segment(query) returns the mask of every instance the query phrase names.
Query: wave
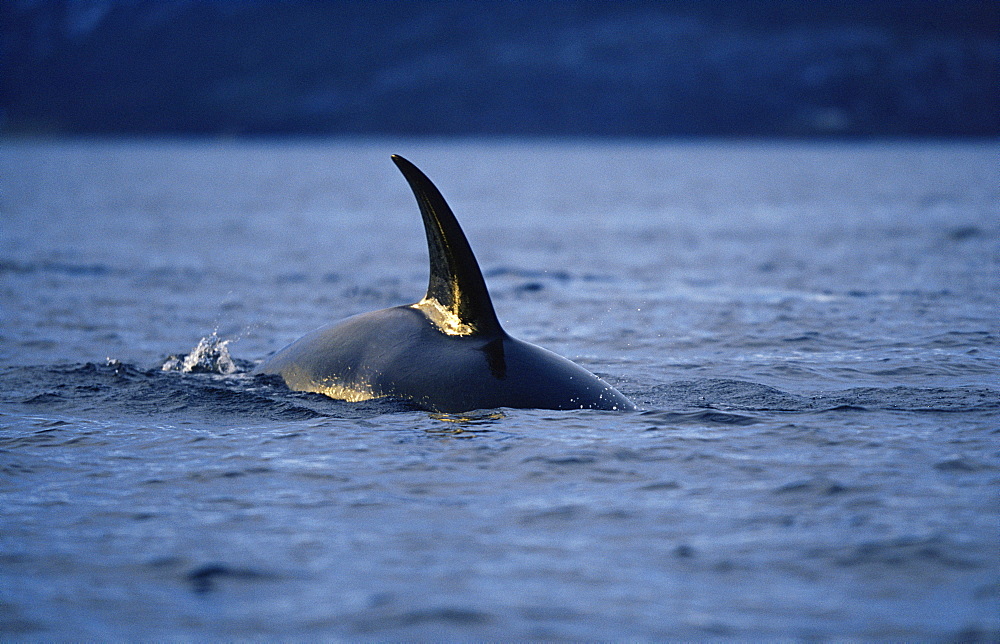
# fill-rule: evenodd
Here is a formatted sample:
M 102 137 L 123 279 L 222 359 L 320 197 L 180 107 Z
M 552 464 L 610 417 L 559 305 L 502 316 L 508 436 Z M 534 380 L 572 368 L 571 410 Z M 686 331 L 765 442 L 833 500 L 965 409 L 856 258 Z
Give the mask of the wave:
M 303 420 L 321 417 L 362 418 L 417 409 L 410 402 L 393 399 L 378 399 L 356 403 L 335 400 L 319 394 L 290 391 L 279 376 L 252 374 L 253 362 L 232 357 L 228 347 L 230 341 L 215 334 L 201 338 L 190 353 L 169 356 L 158 368 L 146 369 L 111 359 L 103 364 L 93 363 L 62 365 L 13 366 L 0 369 L 0 403 L 55 414 L 106 415 L 110 410 L 122 415 L 157 416 L 168 415 L 228 417 L 265 420 Z M 870 411 L 945 412 L 992 412 L 1000 410 L 1000 390 L 985 386 L 935 387 L 862 387 L 805 394 L 787 392 L 767 385 L 743 380 L 710 378 L 678 381 L 645 388 L 636 382 L 635 390 L 628 392 L 657 426 L 683 424 L 743 426 L 762 421 L 758 417 L 735 412 L 841 412 Z
M 293 421 L 326 417 L 345 418 L 364 418 L 414 408 L 406 402 L 388 399 L 353 403 L 333 400 L 323 395 L 289 391 L 279 377 L 249 374 L 244 361 L 238 361 L 237 372 L 222 374 L 205 370 L 145 369 L 110 359 L 106 364 L 89 363 L 66 365 L 18 366 L 0 369 L 0 402 L 7 408 L 19 408 L 24 412 L 81 416 L 106 416 L 110 414 L 126 417 L 238 418 L 248 422 L 274 420 Z
M 17 366 L 0 369 L 0 404 L 30 413 L 92 415 L 209 417 L 248 420 L 305 420 L 317 418 L 368 418 L 390 413 L 415 411 L 413 404 L 397 399 L 378 399 L 354 403 L 334 400 L 319 394 L 290 391 L 278 376 L 249 374 L 252 364 L 217 353 L 215 364 L 206 359 L 173 356 L 160 368 L 145 369 L 117 361 L 64 365 Z M 764 419 L 744 412 L 769 413 L 888 411 L 923 412 L 994 412 L 1000 409 L 1000 391 L 982 386 L 944 388 L 892 387 L 863 387 L 802 395 L 747 381 L 720 379 L 685 380 L 629 392 L 655 425 L 697 424 L 738 427 L 758 423 Z
M 1000 410 L 1000 390 L 984 386 L 934 387 L 893 386 L 889 387 L 858 387 L 835 391 L 812 392 L 807 395 L 789 393 L 767 385 L 739 380 L 713 378 L 679 381 L 654 387 L 648 394 L 637 393 L 636 398 L 646 399 L 660 408 L 683 407 L 769 412 L 802 412 L 868 410 L 921 412 L 976 412 Z

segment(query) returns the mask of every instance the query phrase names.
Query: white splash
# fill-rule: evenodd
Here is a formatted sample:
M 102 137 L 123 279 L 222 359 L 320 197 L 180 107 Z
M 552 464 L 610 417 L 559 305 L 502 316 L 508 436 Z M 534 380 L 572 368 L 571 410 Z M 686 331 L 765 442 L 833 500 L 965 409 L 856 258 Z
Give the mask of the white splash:
M 180 356 L 170 356 L 162 366 L 162 371 L 180 371 L 184 373 L 215 373 L 226 375 L 236 373 L 238 368 L 231 356 L 228 347 L 230 339 L 222 340 L 214 331 L 210 336 L 201 338 L 198 344 L 189 354 Z

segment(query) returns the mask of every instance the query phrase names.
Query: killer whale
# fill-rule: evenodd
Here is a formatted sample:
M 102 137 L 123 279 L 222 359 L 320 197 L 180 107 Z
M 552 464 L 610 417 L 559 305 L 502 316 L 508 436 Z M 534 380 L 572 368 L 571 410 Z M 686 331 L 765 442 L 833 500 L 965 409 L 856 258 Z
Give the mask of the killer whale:
M 609 384 L 574 363 L 550 351 L 509 336 L 500 325 L 480 269 L 469 244 L 448 204 L 433 183 L 414 165 L 398 155 L 391 156 L 413 191 L 423 220 L 429 250 L 430 272 L 427 292 L 419 302 L 357 315 L 315 330 L 274 354 L 255 369 L 255 373 L 279 375 L 292 390 L 322 393 L 336 399 L 358 401 L 382 397 L 403 398 L 426 410 L 448 413 L 503 407 L 512 408 L 634 410 L 636 405 Z

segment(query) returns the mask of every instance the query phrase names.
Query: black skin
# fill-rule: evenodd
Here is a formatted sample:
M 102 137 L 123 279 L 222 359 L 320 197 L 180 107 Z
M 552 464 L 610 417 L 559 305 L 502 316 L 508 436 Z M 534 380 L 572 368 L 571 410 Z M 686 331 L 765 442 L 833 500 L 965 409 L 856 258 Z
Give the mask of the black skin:
M 312 332 L 281 351 L 259 368 L 259 372 L 281 374 L 291 389 L 324 392 L 324 383 L 334 382 L 340 386 L 370 393 L 372 397 L 390 396 L 407 399 L 425 409 L 449 413 L 501 407 L 523 408 L 633 410 L 636 406 L 607 383 L 572 362 L 549 351 L 503 334 L 493 337 L 444 335 L 419 309 L 403 306 L 362 314 Z

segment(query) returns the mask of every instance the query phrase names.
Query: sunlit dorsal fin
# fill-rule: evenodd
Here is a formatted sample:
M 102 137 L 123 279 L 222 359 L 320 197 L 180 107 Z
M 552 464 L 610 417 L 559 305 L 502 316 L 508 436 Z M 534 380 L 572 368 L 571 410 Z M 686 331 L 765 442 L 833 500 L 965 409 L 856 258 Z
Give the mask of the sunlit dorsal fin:
M 428 289 L 424 298 L 414 306 L 423 310 L 442 332 L 451 335 L 495 335 L 503 332 L 494 310 L 483 276 L 469 244 L 453 213 L 441 194 L 430 180 L 414 165 L 402 157 L 393 154 L 393 160 L 408 182 L 418 203 L 426 232 L 430 261 L 430 273 Z

